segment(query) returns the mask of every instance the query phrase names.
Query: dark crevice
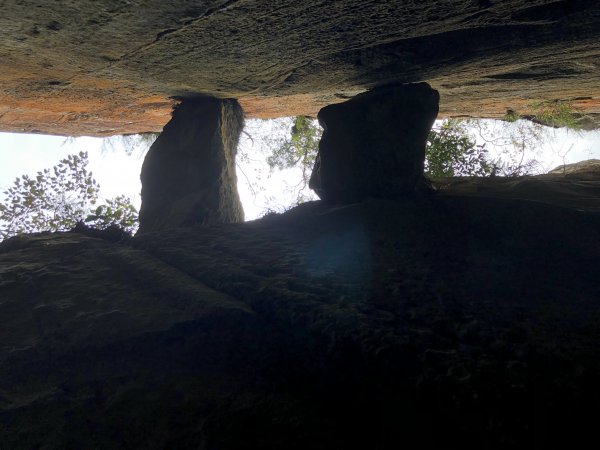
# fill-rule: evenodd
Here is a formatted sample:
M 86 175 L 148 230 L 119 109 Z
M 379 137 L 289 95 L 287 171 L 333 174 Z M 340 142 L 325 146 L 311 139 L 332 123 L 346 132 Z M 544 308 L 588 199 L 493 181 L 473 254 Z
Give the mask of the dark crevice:
M 598 5 L 597 0 L 560 0 L 553 3 L 533 6 L 516 12 L 512 14 L 512 19 L 523 21 L 563 21 L 565 17 L 576 13 L 580 13 L 585 10 Z
M 178 28 L 170 28 L 168 29 L 163 31 L 157 34 L 155 41 L 156 42 L 163 38 L 165 36 L 174 32 L 178 31 Z

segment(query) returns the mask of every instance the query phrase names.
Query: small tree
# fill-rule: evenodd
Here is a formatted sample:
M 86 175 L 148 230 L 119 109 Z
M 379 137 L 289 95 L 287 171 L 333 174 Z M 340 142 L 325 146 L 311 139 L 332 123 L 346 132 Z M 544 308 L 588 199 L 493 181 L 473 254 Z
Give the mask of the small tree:
M 566 128 L 573 131 L 578 132 L 582 130 L 581 121 L 585 119 L 585 114 L 579 109 L 574 106 L 572 102 L 559 100 L 547 100 L 545 101 L 536 101 L 529 104 L 524 112 L 519 113 L 513 109 L 509 109 L 506 114 L 504 120 L 511 122 L 521 119 L 528 120 L 536 124 L 554 128 Z
M 539 153 L 539 149 L 544 143 L 552 140 L 548 127 L 527 120 L 523 120 L 511 111 L 503 121 L 472 119 L 446 119 L 439 126 L 433 129 L 429 136 L 426 153 L 426 170 L 431 177 L 461 176 L 498 176 L 511 177 L 527 175 L 539 170 L 540 164 L 536 157 Z
M 460 176 L 489 176 L 497 172 L 497 165 L 490 161 L 484 144 L 478 145 L 466 128 L 466 124 L 455 119 L 444 120 L 439 129 L 430 132 L 426 146 L 425 173 L 433 178 Z
M 298 116 L 293 119 L 293 124 L 290 131 L 290 135 L 271 150 L 271 154 L 267 158 L 267 163 L 271 169 L 283 170 L 289 168 L 300 166 L 302 169 L 302 177 L 303 187 L 307 186 L 310 178 L 310 174 L 316 158 L 319 142 L 322 135 L 322 130 L 315 119 L 312 119 L 305 116 Z
M 281 192 L 285 192 L 287 199 L 286 204 L 277 206 L 274 196 L 264 196 L 265 204 L 264 208 L 266 212 L 271 212 L 276 210 L 283 211 L 306 201 L 316 198 L 308 189 L 308 185 L 318 149 L 318 145 L 322 132 L 317 120 L 306 116 L 297 116 L 290 118 L 283 118 L 266 121 L 253 120 L 247 121 L 244 133 L 253 146 L 258 143 L 260 147 L 260 151 L 264 156 L 269 169 L 268 179 L 276 171 L 282 171 L 288 169 L 296 169 L 300 171 L 300 177 L 296 178 L 295 174 L 290 177 L 295 183 L 286 183 Z M 265 193 L 263 174 L 260 168 L 254 170 L 252 180 L 248 177 L 239 163 L 238 168 L 244 177 L 255 198 L 261 193 Z M 254 161 L 242 145 L 238 154 L 238 161 L 251 166 Z
M 26 175 L 16 178 L 12 186 L 4 192 L 5 198 L 0 204 L 0 240 L 17 234 L 44 231 L 58 231 L 72 229 L 78 222 L 87 221 L 102 229 L 114 224 L 130 231 L 136 230 L 137 213 L 130 200 L 123 196 L 107 201 L 106 205 L 97 206 L 94 215 L 88 215 L 91 208 L 97 204 L 100 187 L 87 168 L 88 156 L 85 151 L 78 154 L 69 156 L 50 169 L 45 169 L 39 172 L 33 177 Z
M 535 157 L 537 148 L 549 139 L 547 127 L 525 120 L 514 111 L 509 111 L 504 121 L 448 119 L 441 122 L 430 132 L 426 146 L 425 170 L 429 177 L 436 178 L 458 176 L 519 176 L 532 173 L 539 164 Z M 316 120 L 308 117 L 300 116 L 292 118 L 277 119 L 268 122 L 248 121 L 245 133 L 254 146 L 256 137 L 267 162 L 271 173 L 296 167 L 302 171 L 298 184 L 286 187 L 285 191 L 292 193 L 293 200 L 282 208 L 274 208 L 275 198 L 267 196 L 265 210 L 277 209 L 284 210 L 310 199 L 307 195 L 307 188 L 322 132 Z M 255 198 L 265 191 L 261 170 L 256 168 L 251 181 L 242 168 L 238 165 Z M 253 160 L 242 146 L 238 155 L 241 162 L 248 164 Z
M 132 202 L 132 198 L 122 195 L 107 200 L 105 204 L 99 205 L 91 214 L 87 215 L 84 221 L 88 225 L 97 229 L 104 229 L 115 226 L 132 234 L 139 228 L 139 217 L 138 212 Z

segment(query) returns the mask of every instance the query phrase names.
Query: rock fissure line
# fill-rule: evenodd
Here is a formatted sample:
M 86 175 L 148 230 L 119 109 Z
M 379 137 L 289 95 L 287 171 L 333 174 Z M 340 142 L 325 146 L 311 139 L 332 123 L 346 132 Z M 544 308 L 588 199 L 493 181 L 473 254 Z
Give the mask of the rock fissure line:
M 152 284 L 144 286 L 148 293 L 155 295 L 163 290 L 166 297 L 171 296 L 175 293 L 174 287 L 176 287 L 177 297 L 183 294 L 185 304 L 176 307 L 182 310 L 189 309 L 189 305 L 197 301 L 206 302 L 206 307 L 215 306 L 215 302 L 211 302 L 207 297 L 214 297 L 214 293 L 220 297 L 230 297 L 231 306 L 242 307 L 247 307 L 248 312 L 253 312 L 250 306 L 236 298 L 207 284 L 196 276 L 190 271 L 166 259 L 157 252 L 152 252 L 142 246 L 128 244 L 122 244 L 134 250 L 125 254 L 121 252 L 108 252 L 103 255 L 109 267 L 114 267 L 125 270 L 130 276 L 133 282 L 142 282 L 147 283 L 150 279 Z
M 88 74 L 97 74 L 110 69 L 120 63 L 132 58 L 141 53 L 152 48 L 158 44 L 167 36 L 184 30 L 195 23 L 208 18 L 218 13 L 229 9 L 234 4 L 242 0 L 227 0 L 222 6 L 208 10 L 202 15 L 196 18 L 190 19 L 183 22 L 181 27 L 175 28 L 170 28 L 158 33 L 153 41 L 147 44 L 141 46 L 119 57 L 103 67 L 88 72 Z M 73 81 L 74 77 L 70 77 L 67 81 Z

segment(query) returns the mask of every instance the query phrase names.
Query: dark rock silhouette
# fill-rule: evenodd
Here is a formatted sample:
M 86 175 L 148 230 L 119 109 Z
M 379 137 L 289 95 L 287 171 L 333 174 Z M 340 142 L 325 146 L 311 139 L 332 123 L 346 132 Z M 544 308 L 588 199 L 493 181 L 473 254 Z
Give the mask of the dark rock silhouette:
M 327 201 L 348 202 L 357 201 L 369 196 L 381 198 L 396 198 L 400 195 L 414 191 L 417 183 L 423 179 L 423 169 L 425 154 L 425 146 L 428 134 L 438 113 L 439 94 L 426 83 L 384 87 L 359 95 L 346 102 L 325 107 L 318 113 L 318 119 L 324 130 L 310 184 L 320 198 Z
M 528 177 L 523 179 L 451 180 L 434 195 L 406 195 L 395 201 L 375 199 L 339 207 L 316 201 L 261 221 L 161 231 L 114 242 L 81 233 L 49 233 L 11 238 L 0 246 L 0 448 L 205 449 L 337 449 L 356 448 L 513 449 L 584 448 L 597 437 L 597 412 L 600 405 L 600 218 L 598 206 L 600 176 L 587 173 L 584 183 L 570 176 Z
M 243 209 L 239 199 L 235 169 L 235 158 L 239 137 L 243 128 L 243 112 L 236 100 L 222 100 L 211 98 L 185 100 L 174 110 L 172 118 L 149 150 L 142 168 L 142 204 L 140 212 L 140 233 L 199 224 L 204 225 L 240 222 L 244 219 Z

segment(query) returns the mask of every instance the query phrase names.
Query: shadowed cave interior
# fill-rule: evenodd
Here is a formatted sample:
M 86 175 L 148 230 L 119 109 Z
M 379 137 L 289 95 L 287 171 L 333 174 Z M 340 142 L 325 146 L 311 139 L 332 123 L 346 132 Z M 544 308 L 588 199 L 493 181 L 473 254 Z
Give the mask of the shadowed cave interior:
M 14 64 L 0 80 L 1 129 L 19 128 L 60 130 L 60 109 L 80 107 L 98 117 L 69 116 L 64 128 L 101 135 L 110 125 L 164 128 L 143 162 L 141 228 L 134 237 L 80 228 L 70 232 L 21 235 L 0 242 L 0 448 L 289 449 L 395 448 L 508 449 L 582 448 L 596 440 L 600 399 L 600 172 L 594 160 L 536 177 L 426 179 L 423 170 L 426 137 L 437 116 L 469 114 L 491 117 L 541 93 L 578 101 L 592 129 L 598 116 L 597 34 L 600 15 L 596 2 L 465 2 L 366 2 L 352 14 L 348 6 L 309 2 L 303 7 L 281 0 L 272 10 L 255 2 L 165 2 L 163 17 L 148 11 L 144 27 L 127 2 L 82 3 L 80 10 L 60 1 L 43 27 L 39 12 L 12 1 L 6 16 L 21 24 L 0 40 Z M 246 223 L 236 188 L 235 155 L 245 116 L 277 115 L 278 111 L 315 113 L 324 130 L 310 184 L 321 199 Z M 39 40 L 47 35 L 59 61 L 80 54 L 80 64 L 43 68 L 55 78 L 68 73 L 70 82 L 40 89 L 37 109 L 27 102 L 38 71 L 25 81 L 27 48 L 46 52 Z M 90 38 L 78 48 L 74 26 L 93 11 L 96 23 L 84 22 Z M 277 38 L 265 39 L 264 29 L 287 30 L 288 55 L 278 50 Z M 104 49 L 101 66 L 96 59 L 102 36 L 116 46 Z M 205 34 L 208 49 L 193 50 L 193 38 Z M 316 37 L 301 48 L 294 46 L 308 29 Z M 134 99 L 127 107 L 109 101 L 121 95 Z M 184 69 L 199 75 L 189 82 L 181 74 Z M 129 34 L 115 28 L 130 22 Z M 154 64 L 164 54 L 162 73 Z M 295 60 L 305 65 L 284 71 Z M 94 99 L 104 88 L 108 99 Z M 264 25 L 248 31 L 248 23 Z

